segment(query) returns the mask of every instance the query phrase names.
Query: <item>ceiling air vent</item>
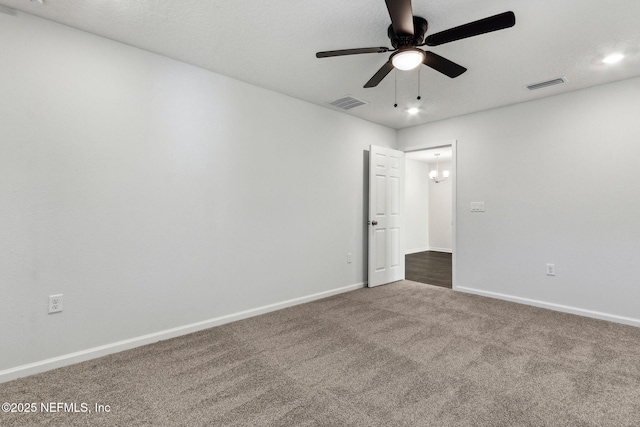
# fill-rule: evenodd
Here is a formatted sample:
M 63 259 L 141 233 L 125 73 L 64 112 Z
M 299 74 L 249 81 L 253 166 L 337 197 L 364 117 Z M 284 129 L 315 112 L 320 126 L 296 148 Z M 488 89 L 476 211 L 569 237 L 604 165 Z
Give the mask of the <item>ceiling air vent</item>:
M 528 90 L 535 90 L 555 85 L 561 84 L 566 82 L 566 79 L 561 77 L 562 78 L 558 78 L 551 80 L 547 81 L 533 84 L 526 86 Z
M 368 102 L 354 97 L 350 95 L 345 95 L 344 97 L 337 99 L 333 101 L 329 102 L 329 104 L 334 106 L 343 110 L 349 110 L 356 107 L 368 104 Z

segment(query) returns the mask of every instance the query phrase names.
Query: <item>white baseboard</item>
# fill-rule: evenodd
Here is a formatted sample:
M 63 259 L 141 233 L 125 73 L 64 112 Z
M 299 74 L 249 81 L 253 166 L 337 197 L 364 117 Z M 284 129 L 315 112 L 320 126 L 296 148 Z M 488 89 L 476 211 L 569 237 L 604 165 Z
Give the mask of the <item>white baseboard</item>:
M 493 292 L 460 286 L 456 286 L 453 290 L 473 294 L 494 298 L 518 303 L 552 310 L 567 313 L 619 323 L 634 326 L 640 326 L 640 319 L 626 317 L 564 305 L 552 303 Z
M 428 251 L 443 252 L 448 253 L 452 253 L 452 249 L 443 248 L 431 247 L 422 247 L 424 248 L 410 249 L 405 251 L 405 255 L 407 255 Z
M 432 247 L 428 250 L 438 252 L 452 253 L 452 249 L 448 248 L 442 248 Z
M 133 338 L 87 349 L 0 371 L 0 383 L 66 366 L 149 344 L 199 331 L 213 327 L 259 315 L 308 302 L 366 287 L 366 283 L 359 283 L 285 301 L 210 319 Z
M 422 252 L 431 250 L 428 248 L 430 247 L 424 247 L 422 248 L 410 249 L 405 251 L 405 255 L 407 255 Z

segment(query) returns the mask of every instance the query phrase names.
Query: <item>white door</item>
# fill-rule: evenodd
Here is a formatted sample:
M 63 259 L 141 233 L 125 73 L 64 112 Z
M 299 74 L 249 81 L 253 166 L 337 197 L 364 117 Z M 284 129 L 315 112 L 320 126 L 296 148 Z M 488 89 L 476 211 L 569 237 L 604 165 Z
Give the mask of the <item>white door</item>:
M 404 279 L 405 275 L 404 240 L 404 193 L 405 165 L 403 152 L 376 146 L 370 146 L 369 169 L 369 214 L 368 253 L 368 286 L 373 287 Z

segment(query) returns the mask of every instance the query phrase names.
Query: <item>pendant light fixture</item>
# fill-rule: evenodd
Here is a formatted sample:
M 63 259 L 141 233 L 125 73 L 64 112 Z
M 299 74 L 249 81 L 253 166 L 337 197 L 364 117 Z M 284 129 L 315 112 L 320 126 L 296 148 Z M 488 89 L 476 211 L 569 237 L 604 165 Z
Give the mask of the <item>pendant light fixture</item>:
M 430 179 L 436 183 L 439 183 L 445 180 L 449 177 L 449 171 L 445 170 L 442 172 L 442 176 L 440 175 L 439 168 L 439 159 L 440 153 L 435 153 L 434 155 L 436 158 L 437 165 L 436 166 L 436 170 L 434 170 L 430 171 L 429 175 Z

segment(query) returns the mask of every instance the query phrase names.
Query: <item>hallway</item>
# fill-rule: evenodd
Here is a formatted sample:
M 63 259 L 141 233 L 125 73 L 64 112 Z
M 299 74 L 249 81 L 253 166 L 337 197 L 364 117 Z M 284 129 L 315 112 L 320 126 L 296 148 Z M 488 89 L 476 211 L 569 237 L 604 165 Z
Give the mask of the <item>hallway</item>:
M 413 254 L 405 255 L 405 279 L 452 289 L 452 253 L 429 251 L 425 251 Z

